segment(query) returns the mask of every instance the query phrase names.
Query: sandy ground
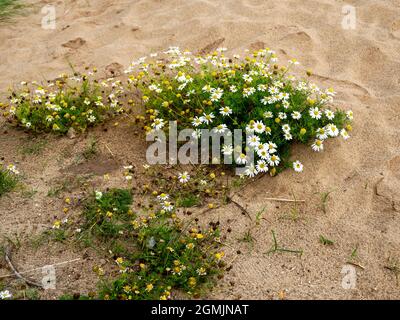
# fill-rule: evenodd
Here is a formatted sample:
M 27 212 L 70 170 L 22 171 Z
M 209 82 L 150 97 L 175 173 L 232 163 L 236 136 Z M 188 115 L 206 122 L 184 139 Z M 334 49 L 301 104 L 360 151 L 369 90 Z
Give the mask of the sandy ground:
M 311 153 L 307 148 L 295 146 L 294 153 L 304 164 L 306 170 L 300 175 L 287 171 L 274 178 L 264 177 L 245 188 L 234 199 L 254 215 L 265 207 L 262 223 L 257 227 L 232 204 L 198 217 L 205 221 L 219 219 L 226 237 L 227 262 L 232 268 L 206 298 L 293 299 L 400 299 L 400 293 L 395 273 L 387 268 L 400 261 L 400 93 L 400 0 L 350 0 L 346 1 L 314 0 L 225 0 L 221 1 L 193 0 L 176 1 L 150 0 L 135 1 L 97 0 L 67 1 L 34 1 L 28 15 L 0 25 L 0 88 L 2 92 L 12 83 L 27 80 L 53 78 L 69 68 L 68 63 L 78 66 L 94 65 L 105 71 L 110 64 L 126 66 L 135 58 L 175 45 L 195 51 L 210 50 L 223 46 L 235 50 L 268 46 L 276 50 L 282 59 L 295 57 L 307 68 L 314 70 L 313 80 L 323 86 L 333 86 L 338 93 L 337 101 L 346 109 L 352 109 L 355 115 L 354 130 L 349 142 L 331 141 L 322 154 Z M 62 207 L 60 200 L 47 197 L 48 190 L 67 173 L 74 175 L 71 167 L 76 155 L 87 143 L 86 136 L 75 139 L 48 137 L 44 151 L 38 156 L 23 156 L 20 148 L 29 143 L 27 134 L 4 126 L 0 136 L 0 156 L 16 164 L 25 175 L 26 187 L 38 191 L 29 196 L 16 193 L 0 200 L 0 233 L 9 236 L 34 233 L 32 224 L 50 225 Z M 44 293 L 45 298 L 54 298 L 65 290 L 89 290 L 94 288 L 96 279 L 90 271 L 96 262 L 94 252 L 85 253 L 54 244 L 34 250 L 28 247 L 14 255 L 21 270 L 81 257 L 80 263 L 61 267 L 60 289 Z M 96 173 L 93 185 L 105 171 L 118 176 L 121 162 L 130 161 L 140 167 L 144 160 L 144 145 L 131 125 L 123 125 L 115 130 L 94 129 L 91 134 L 97 136 L 104 152 L 102 157 L 83 169 Z M 341 272 L 356 247 L 357 253 L 356 282 L 355 289 L 343 289 Z M 41 29 L 41 7 L 48 3 L 56 4 L 56 30 Z M 345 3 L 356 7 L 356 30 L 342 29 L 342 7 Z M 272 245 L 271 229 L 275 232 L 280 246 L 304 251 L 302 257 L 289 253 L 265 254 Z M 298 205 L 298 219 L 289 218 L 294 205 L 267 201 L 267 197 L 290 198 L 292 194 L 306 202 Z M 254 241 L 253 246 L 239 241 L 250 228 Z M 334 246 L 324 246 L 319 241 L 320 234 L 334 241 Z M 322 207 L 321 193 L 329 192 L 325 211 Z M 116 157 L 110 160 L 104 143 L 111 147 Z

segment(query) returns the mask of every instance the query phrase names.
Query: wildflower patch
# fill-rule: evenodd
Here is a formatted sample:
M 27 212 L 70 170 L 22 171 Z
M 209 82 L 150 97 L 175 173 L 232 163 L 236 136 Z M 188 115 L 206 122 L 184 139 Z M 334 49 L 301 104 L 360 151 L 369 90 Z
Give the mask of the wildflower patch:
M 162 131 L 168 131 L 170 122 L 176 123 L 179 130 L 192 128 L 192 139 L 201 139 L 202 129 L 213 130 L 217 135 L 226 133 L 228 137 L 236 130 L 240 129 L 247 137 L 240 145 L 224 144 L 218 150 L 225 156 L 232 157 L 232 165 L 245 167 L 244 174 L 251 177 L 259 173 L 269 172 L 273 174 L 285 167 L 290 167 L 299 172 L 304 169 L 300 161 L 289 162 L 291 144 L 298 142 L 310 145 L 311 149 L 316 152 L 323 151 L 327 139 L 340 136 L 348 140 L 353 116 L 351 109 L 346 112 L 334 107 L 333 100 L 335 93 L 333 89 L 323 90 L 306 79 L 296 78 L 292 72 L 293 67 L 299 63 L 295 60 L 290 60 L 287 66 L 280 66 L 275 52 L 269 49 L 258 50 L 242 59 L 237 55 L 230 57 L 225 56 L 224 49 L 220 49 L 212 54 L 201 56 L 194 56 L 188 51 L 183 52 L 175 46 L 160 54 L 152 54 L 149 59 L 145 57 L 133 62 L 126 72 L 129 76 L 128 88 L 142 92 L 142 102 L 146 110 L 146 124 L 144 128 L 149 135 Z M 255 153 L 254 162 L 249 155 Z
M 94 79 L 94 72 L 92 70 L 86 74 L 75 74 L 71 76 L 63 73 L 59 78 L 54 81 L 49 81 L 44 85 L 40 84 L 35 81 L 29 83 L 25 82 L 21 82 L 20 86 L 10 89 L 9 101 L 1 107 L 6 110 L 2 115 L 8 118 L 16 124 L 29 130 L 37 132 L 52 132 L 64 134 L 71 128 L 79 132 L 85 131 L 87 127 L 93 126 L 111 116 L 115 115 L 124 111 L 122 104 L 119 99 L 124 90 L 120 81 L 112 78 L 101 81 Z

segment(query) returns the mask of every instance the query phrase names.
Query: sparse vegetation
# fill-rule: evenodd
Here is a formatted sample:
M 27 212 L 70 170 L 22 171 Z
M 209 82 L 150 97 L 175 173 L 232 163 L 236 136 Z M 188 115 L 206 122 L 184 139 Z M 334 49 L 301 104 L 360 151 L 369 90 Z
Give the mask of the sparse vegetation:
M 0 164 L 0 197 L 6 193 L 11 191 L 16 187 L 18 180 L 18 176 L 19 172 L 18 171 L 14 165 L 10 165 L 5 168 L 3 166 L 1 162 Z

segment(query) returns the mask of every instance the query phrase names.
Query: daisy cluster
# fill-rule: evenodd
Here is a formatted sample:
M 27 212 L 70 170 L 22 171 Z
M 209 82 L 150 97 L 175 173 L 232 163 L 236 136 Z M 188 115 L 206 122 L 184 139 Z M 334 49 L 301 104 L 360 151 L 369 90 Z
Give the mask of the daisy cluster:
M 67 133 L 70 128 L 80 131 L 84 131 L 88 127 L 93 125 L 103 120 L 108 116 L 123 112 L 122 102 L 119 101 L 124 89 L 121 81 L 111 78 L 101 81 L 93 79 L 96 69 L 85 74 L 75 74 L 71 76 L 63 74 L 53 81 L 49 81 L 44 85 L 35 81 L 31 82 L 21 82 L 19 88 L 11 89 L 8 102 L 0 106 L 7 111 L 2 114 L 6 117 L 10 117 L 17 124 L 27 129 L 39 132 L 43 131 L 50 132 Z
M 182 51 L 176 47 L 171 47 L 167 51 L 141 58 L 133 62 L 127 70 L 129 88 L 141 90 L 142 102 L 145 107 L 147 116 L 145 130 L 150 133 L 156 130 L 168 130 L 168 121 L 177 121 L 179 129 L 190 128 L 194 130 L 193 136 L 198 139 L 201 135 L 200 129 L 207 129 L 222 133 L 227 130 L 242 129 L 247 135 L 247 140 L 238 154 L 232 145 L 222 145 L 221 154 L 232 156 L 234 165 L 246 166 L 245 174 L 251 177 L 259 173 L 268 172 L 275 174 L 279 168 L 291 166 L 297 171 L 303 171 L 303 166 L 299 161 L 289 162 L 289 147 L 294 141 L 308 144 L 314 152 L 323 151 L 326 140 L 339 136 L 348 140 L 353 116 L 351 109 L 346 112 L 333 107 L 334 89 L 322 89 L 306 79 L 295 77 L 291 71 L 298 63 L 294 58 L 285 66 L 278 65 L 278 60 L 274 51 L 267 48 L 255 51 L 242 58 L 236 54 L 232 58 L 225 56 L 226 49 L 221 48 L 210 54 L 197 56 L 188 51 Z M 250 163 L 248 153 L 250 149 L 256 153 L 255 163 Z

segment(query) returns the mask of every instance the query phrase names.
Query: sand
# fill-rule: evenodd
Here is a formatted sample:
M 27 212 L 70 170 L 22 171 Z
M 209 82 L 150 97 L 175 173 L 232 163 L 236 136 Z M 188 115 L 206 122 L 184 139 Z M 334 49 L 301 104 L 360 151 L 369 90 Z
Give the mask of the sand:
M 234 199 L 254 215 L 264 208 L 263 218 L 257 227 L 232 204 L 210 212 L 200 220 L 219 219 L 226 238 L 227 261 L 232 268 L 206 298 L 234 299 L 400 299 L 400 293 L 395 272 L 388 269 L 397 260 L 400 266 L 400 92 L 400 0 L 377 1 L 281 0 L 223 0 L 219 1 L 195 0 L 173 1 L 151 0 L 135 1 L 99 0 L 68 1 L 33 1 L 28 13 L 0 26 L 0 89 L 3 93 L 10 84 L 25 80 L 51 79 L 68 69 L 68 63 L 78 67 L 96 66 L 105 73 L 112 69 L 118 72 L 135 58 L 176 45 L 195 52 L 212 50 L 222 46 L 237 52 L 247 48 L 255 49 L 267 46 L 277 51 L 282 61 L 295 56 L 304 68 L 314 70 L 312 80 L 322 86 L 333 86 L 338 93 L 336 101 L 345 109 L 352 109 L 356 115 L 351 140 L 330 142 L 323 153 L 312 153 L 303 146 L 294 146 L 294 155 L 303 162 L 305 169 L 303 174 L 286 171 L 275 178 L 263 177 L 242 190 Z M 0 137 L 0 155 L 8 162 L 16 163 L 26 178 L 26 184 L 38 192 L 29 197 L 18 195 L 0 198 L 0 233 L 10 236 L 16 233 L 33 233 L 26 225 L 32 223 L 50 225 L 62 207 L 59 200 L 46 197 L 48 190 L 73 162 L 73 153 L 83 149 L 87 138 L 67 139 L 49 138 L 43 152 L 36 156 L 24 156 L 19 149 L 28 142 L 28 135 L 3 125 Z M 16 263 L 23 269 L 80 257 L 82 262 L 61 268 L 60 289 L 44 293 L 45 298 L 54 298 L 66 290 L 89 290 L 95 288 L 95 278 L 89 270 L 96 263 L 94 256 L 70 249 L 66 251 L 56 244 L 36 250 L 27 249 L 15 254 Z M 123 124 L 118 128 L 105 133 L 99 128 L 91 132 L 100 140 L 106 160 L 93 163 L 90 169 L 96 171 L 99 181 L 103 170 L 116 172 L 118 166 L 110 163 L 105 143 L 109 145 L 120 162 L 128 160 L 140 167 L 144 160 L 144 146 L 137 131 L 128 124 Z M 357 247 L 355 289 L 343 289 L 341 271 Z M 48 3 L 56 4 L 56 30 L 41 29 L 41 8 Z M 356 8 L 356 30 L 342 29 L 342 7 L 348 3 Z M 266 254 L 272 244 L 271 229 L 275 232 L 280 246 L 304 251 L 302 257 L 289 253 Z M 268 201 L 268 197 L 291 198 L 293 194 L 306 202 L 297 205 L 298 216 L 292 218 L 293 204 Z M 239 241 L 250 228 L 254 241 L 253 245 Z M 335 241 L 332 246 L 325 246 L 318 241 L 320 235 Z M 323 211 L 321 194 L 330 192 Z

